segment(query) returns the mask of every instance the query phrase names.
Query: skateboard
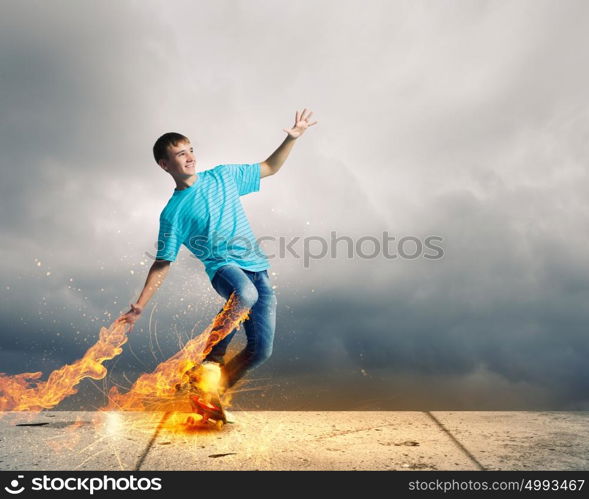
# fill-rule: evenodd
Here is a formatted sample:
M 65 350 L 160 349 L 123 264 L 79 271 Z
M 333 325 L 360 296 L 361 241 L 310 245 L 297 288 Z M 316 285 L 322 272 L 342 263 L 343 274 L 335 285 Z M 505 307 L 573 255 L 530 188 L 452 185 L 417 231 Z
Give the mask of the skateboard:
M 218 429 L 222 429 L 227 422 L 225 414 L 221 403 L 217 397 L 202 397 L 198 395 L 191 394 L 189 398 L 193 412 L 201 416 L 202 419 L 197 421 L 192 415 L 187 418 L 187 424 L 192 425 L 202 425 L 213 424 Z
M 227 422 L 226 416 L 218 393 L 218 388 L 221 376 L 218 364 L 206 363 L 195 366 L 186 373 L 186 382 L 176 386 L 177 391 L 188 395 L 188 399 L 193 414 L 197 414 L 198 418 L 192 415 L 187 418 L 186 423 L 189 426 L 207 426 L 211 424 L 218 429 L 222 429 Z

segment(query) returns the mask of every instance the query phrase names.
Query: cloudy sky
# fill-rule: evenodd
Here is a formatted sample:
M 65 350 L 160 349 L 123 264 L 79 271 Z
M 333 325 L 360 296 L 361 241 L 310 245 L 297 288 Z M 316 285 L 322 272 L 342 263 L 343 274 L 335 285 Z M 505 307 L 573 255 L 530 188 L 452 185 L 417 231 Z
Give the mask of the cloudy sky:
M 154 138 L 173 129 L 191 137 L 201 171 L 222 163 L 251 163 L 263 160 L 280 144 L 297 108 L 310 107 L 319 123 L 300 139 L 280 174 L 262 180 L 261 191 L 242 199 L 256 235 L 297 241 L 295 253 L 270 259 L 279 308 L 273 359 L 250 375 L 237 404 L 244 408 L 317 409 L 589 409 L 589 307 L 588 162 L 589 156 L 589 3 L 582 1 L 311 1 L 58 1 L 0 0 L 0 146 L 1 150 L 0 371 L 8 373 L 55 369 L 80 357 L 101 329 L 136 299 L 144 281 L 158 229 L 158 216 L 175 186 L 150 157 Z M 224 302 L 211 287 L 202 265 L 184 249 L 121 356 L 108 364 L 111 375 L 103 382 L 82 382 L 80 394 L 64 402 L 61 408 L 101 407 L 104 388 L 116 383 L 124 387 L 174 353 L 194 328 L 203 330 Z M 390 258 L 391 253 L 417 254 L 418 245 L 434 235 L 443 251 L 430 259 L 426 248 L 413 258 Z M 345 242 L 332 245 L 331 236 L 351 238 L 355 250 L 348 256 Z M 385 252 L 373 250 L 384 233 L 393 238 Z M 321 237 L 330 247 L 327 255 L 315 258 L 322 248 Z

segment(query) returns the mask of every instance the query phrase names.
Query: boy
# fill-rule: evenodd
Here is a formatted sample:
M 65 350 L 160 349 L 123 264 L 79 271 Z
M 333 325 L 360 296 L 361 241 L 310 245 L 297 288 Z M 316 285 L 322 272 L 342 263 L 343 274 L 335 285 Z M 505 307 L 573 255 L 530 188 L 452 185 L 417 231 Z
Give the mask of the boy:
M 250 309 L 249 317 L 244 323 L 247 340 L 247 346 L 226 364 L 223 358 L 236 329 L 215 345 L 203 361 L 222 365 L 223 377 L 223 390 L 230 388 L 248 371 L 260 365 L 271 356 L 275 327 L 276 298 L 270 284 L 267 270 L 269 266 L 268 260 L 257 244 L 238 196 L 258 191 L 260 178 L 275 174 L 286 160 L 296 140 L 311 126 L 317 123 L 308 121 L 313 113 L 305 109 L 296 113 L 294 127 L 285 130 L 287 137 L 271 156 L 261 163 L 220 165 L 211 170 L 195 172 L 196 161 L 193 149 L 188 138 L 178 133 L 166 133 L 157 140 L 153 148 L 154 157 L 159 166 L 171 175 L 176 184 L 176 189 L 161 214 L 157 256 L 150 269 L 143 289 L 137 301 L 128 312 L 119 318 L 134 325 L 152 296 L 164 280 L 182 244 L 201 260 L 216 292 L 228 301 L 233 292 L 240 307 Z

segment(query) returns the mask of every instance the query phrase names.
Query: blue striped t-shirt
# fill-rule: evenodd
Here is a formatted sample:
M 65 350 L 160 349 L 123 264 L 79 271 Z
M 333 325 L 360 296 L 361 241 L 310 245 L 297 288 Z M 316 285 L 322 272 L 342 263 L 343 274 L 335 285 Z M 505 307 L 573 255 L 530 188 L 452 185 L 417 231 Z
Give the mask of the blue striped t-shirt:
M 260 163 L 219 165 L 212 169 L 197 173 L 197 179 L 190 187 L 175 191 L 160 215 L 157 260 L 175 261 L 181 245 L 184 244 L 205 266 L 208 277 L 212 280 L 217 269 L 223 265 L 232 264 L 251 271 L 261 271 L 269 268 L 268 258 L 257 244 L 238 196 L 259 191 L 260 181 Z

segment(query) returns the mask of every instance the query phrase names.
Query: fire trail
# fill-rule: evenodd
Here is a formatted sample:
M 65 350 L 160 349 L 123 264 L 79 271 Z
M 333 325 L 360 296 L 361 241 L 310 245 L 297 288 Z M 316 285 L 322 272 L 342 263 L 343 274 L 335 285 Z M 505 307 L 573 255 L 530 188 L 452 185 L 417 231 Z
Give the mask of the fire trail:
M 42 372 L 34 372 L 11 375 L 0 373 L 0 411 L 37 411 L 53 408 L 68 396 L 77 393 L 77 386 L 84 377 L 99 380 L 106 377 L 107 369 L 102 363 L 119 355 L 128 339 L 128 334 L 131 328 L 129 324 L 117 320 L 107 328 L 101 328 L 99 335 L 99 340 L 89 348 L 81 359 L 52 372 L 46 381 L 41 381 Z M 201 362 L 216 344 L 248 318 L 249 310 L 240 306 L 234 293 L 207 328 L 198 336 L 192 339 L 177 353 L 169 359 L 159 364 L 153 372 L 142 374 L 127 393 L 120 393 L 116 387 L 111 388 L 107 410 L 173 410 L 178 401 L 176 385 L 187 384 L 190 370 Z

